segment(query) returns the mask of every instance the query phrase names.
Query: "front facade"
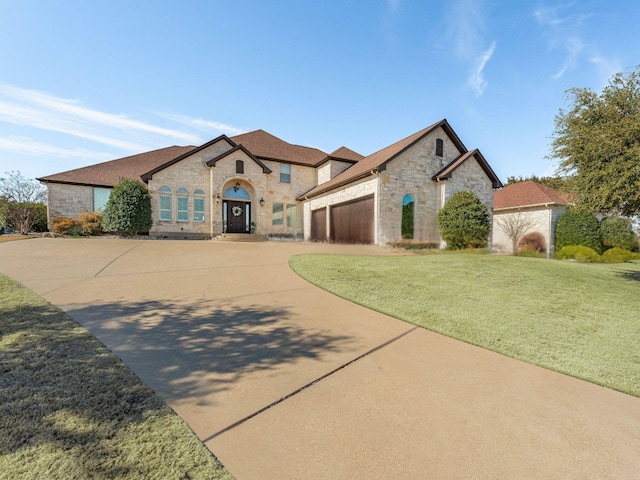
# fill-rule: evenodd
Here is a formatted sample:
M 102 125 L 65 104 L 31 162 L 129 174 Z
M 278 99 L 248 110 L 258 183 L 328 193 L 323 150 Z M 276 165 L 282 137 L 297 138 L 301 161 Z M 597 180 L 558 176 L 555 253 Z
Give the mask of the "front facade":
M 199 147 L 171 147 L 38 179 L 47 185 L 50 223 L 55 216 L 75 216 L 82 211 L 99 210 L 105 203 L 110 189 L 124 176 L 146 182 L 152 199 L 153 224 L 149 235 L 178 238 L 210 238 L 226 234 L 258 234 L 276 238 L 289 238 L 346 243 L 366 243 L 382 245 L 402 240 L 440 243 L 436 220 L 437 212 L 452 195 L 461 190 L 472 190 L 491 211 L 493 204 L 493 191 L 502 185 L 478 149 L 468 152 L 447 121 L 443 120 L 367 157 L 342 147 L 330 154 L 315 149 L 290 144 L 261 130 L 232 137 L 221 136 Z M 410 208 L 411 222 L 405 221 Z

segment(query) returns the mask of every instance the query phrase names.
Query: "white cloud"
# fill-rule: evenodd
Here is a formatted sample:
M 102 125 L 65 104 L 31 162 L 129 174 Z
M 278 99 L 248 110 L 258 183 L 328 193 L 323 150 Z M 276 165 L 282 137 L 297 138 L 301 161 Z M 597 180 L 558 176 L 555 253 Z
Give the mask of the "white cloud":
M 477 96 L 481 96 L 486 88 L 487 86 L 487 82 L 484 76 L 484 68 L 493 55 L 496 48 L 496 42 L 494 41 L 487 50 L 480 55 L 476 62 L 476 64 L 468 80 L 468 84 L 475 92 Z
M 50 144 L 42 143 L 27 137 L 12 136 L 0 137 L 0 151 L 7 151 L 13 154 L 43 157 L 53 157 L 77 159 L 94 161 L 98 162 L 107 161 L 113 158 L 113 154 L 92 151 L 80 148 L 69 149 L 56 146 Z
M 215 132 L 231 135 L 238 135 L 246 132 L 246 130 L 229 125 L 224 123 L 196 118 L 192 118 L 184 115 L 161 112 L 154 112 L 154 114 L 162 118 L 184 125 L 202 132 L 211 135 Z
M 565 48 L 567 52 L 563 65 L 559 71 L 552 75 L 552 79 L 558 79 L 564 75 L 568 70 L 575 68 L 578 62 L 578 59 L 584 48 L 584 44 L 580 38 L 573 37 L 566 40 Z

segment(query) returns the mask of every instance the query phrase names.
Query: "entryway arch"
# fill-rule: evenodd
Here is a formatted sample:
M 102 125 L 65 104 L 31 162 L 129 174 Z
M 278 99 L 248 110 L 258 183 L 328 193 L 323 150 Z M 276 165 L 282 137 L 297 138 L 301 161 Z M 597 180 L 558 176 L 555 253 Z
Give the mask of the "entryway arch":
M 232 180 L 225 184 L 225 188 L 223 189 L 222 202 L 223 233 L 251 233 L 252 215 L 252 196 L 253 188 L 246 181 Z

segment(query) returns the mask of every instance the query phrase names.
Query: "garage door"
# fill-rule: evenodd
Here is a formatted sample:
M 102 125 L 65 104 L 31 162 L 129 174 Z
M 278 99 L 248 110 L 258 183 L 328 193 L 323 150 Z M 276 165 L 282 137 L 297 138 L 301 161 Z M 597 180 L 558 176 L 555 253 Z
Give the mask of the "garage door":
M 375 242 L 374 237 L 374 196 L 372 195 L 350 202 L 331 206 L 330 217 L 330 235 L 331 241 L 338 243 L 363 244 L 371 244 Z
M 326 225 L 326 207 L 321 209 L 311 211 L 311 241 L 320 241 L 327 242 Z

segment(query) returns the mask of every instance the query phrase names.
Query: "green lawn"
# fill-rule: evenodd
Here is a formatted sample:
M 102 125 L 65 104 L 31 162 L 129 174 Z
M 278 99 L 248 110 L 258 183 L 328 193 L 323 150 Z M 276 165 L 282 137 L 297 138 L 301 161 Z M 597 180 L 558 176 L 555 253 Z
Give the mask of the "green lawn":
M 291 258 L 290 264 L 294 271 L 312 283 L 349 300 L 400 319 L 496 352 L 634 395 L 640 397 L 640 264 L 588 264 L 527 258 L 464 254 L 374 257 L 329 255 L 304 255 Z
M 64 313 L 22 286 L 0 274 L 0 478 L 31 479 L 221 479 L 232 478 L 183 421 L 115 356 L 83 328 Z

